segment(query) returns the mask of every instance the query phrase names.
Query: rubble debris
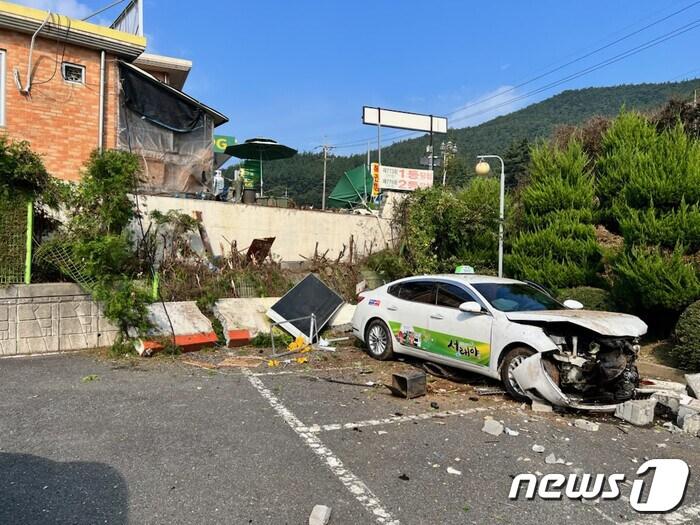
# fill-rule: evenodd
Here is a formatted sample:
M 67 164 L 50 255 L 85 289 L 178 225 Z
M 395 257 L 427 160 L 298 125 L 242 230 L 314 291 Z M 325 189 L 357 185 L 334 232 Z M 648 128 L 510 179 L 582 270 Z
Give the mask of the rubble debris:
M 693 415 L 688 415 L 683 418 L 682 422 L 679 421 L 679 425 L 681 429 L 685 432 L 690 434 L 694 436 L 700 436 L 700 414 L 691 414 Z
M 532 451 L 538 453 L 542 453 L 545 451 L 545 447 L 541 445 L 535 444 L 532 447 Z
M 212 370 L 218 368 L 212 363 L 203 361 L 195 360 L 182 359 L 181 362 L 188 365 L 200 368 Z
M 553 410 L 552 406 L 546 403 L 536 400 L 532 400 L 531 409 L 535 412 L 547 413 L 551 413 Z
M 657 401 L 651 397 L 650 399 L 630 400 L 618 405 L 615 412 L 615 417 L 637 426 L 643 426 L 651 424 L 654 419 L 654 413 Z
M 246 264 L 252 263 L 254 264 L 258 264 L 264 261 L 270 253 L 271 247 L 275 240 L 275 237 L 269 237 L 267 238 L 257 238 L 252 241 L 246 253 Z
M 477 386 L 474 389 L 477 394 L 481 396 L 498 395 L 507 393 L 504 389 L 500 387 L 482 387 Z
M 696 398 L 700 398 L 700 372 L 695 374 L 685 374 L 685 379 L 687 383 L 687 390 L 688 394 Z
M 554 453 L 550 453 L 545 459 L 545 463 L 550 464 L 565 464 L 566 462 L 561 458 L 557 458 Z
M 661 425 L 665 428 L 670 432 L 673 433 L 677 433 L 682 432 L 682 429 L 675 425 L 671 422 L 666 422 Z
M 502 434 L 504 430 L 504 426 L 499 422 L 493 419 L 485 419 L 484 424 L 481 430 L 486 433 L 494 436 L 498 436 Z
M 519 436 L 520 433 L 507 427 L 506 426 L 504 430 L 507 435 L 512 436 Z
M 693 408 L 696 412 L 700 412 L 700 401 L 680 392 L 667 390 L 664 390 L 653 393 L 651 397 L 657 400 L 658 404 L 663 406 L 670 410 L 674 415 L 677 414 L 681 406 L 687 406 Z
M 685 394 L 686 392 L 686 385 L 682 383 L 676 382 L 645 378 L 646 379 L 641 380 L 638 391 L 645 393 L 651 393 L 657 391 L 670 391 Z
M 330 519 L 332 510 L 330 507 L 323 505 L 315 505 L 309 517 L 308 524 L 311 525 L 327 525 Z
M 427 380 L 425 372 L 421 371 L 414 371 L 412 372 L 398 372 L 392 374 L 392 386 L 391 390 L 393 394 L 403 398 L 410 399 L 426 395 L 426 390 Z
M 439 410 L 439 408 L 440 408 L 438 403 L 434 401 L 433 400 L 430 404 L 430 406 L 432 409 Z
M 289 291 L 267 311 L 267 315 L 293 336 L 309 337 L 312 330 L 312 324 L 311 314 L 315 315 L 316 324 L 312 338 L 316 339 L 317 335 L 342 306 L 344 302 L 341 296 L 327 286 L 317 277 L 313 274 L 308 274 L 305 278 Z
M 449 474 L 460 476 L 462 475 L 462 472 L 452 467 L 447 467 L 446 471 Z
M 599 431 L 599 424 L 588 420 L 579 418 L 574 421 L 574 426 L 581 429 L 589 431 Z
M 224 359 L 219 363 L 217 365 L 218 368 L 254 368 L 260 365 L 265 359 L 260 357 L 254 356 L 232 356 Z
M 409 481 L 410 479 L 410 477 L 404 473 L 402 473 L 398 478 L 403 481 Z

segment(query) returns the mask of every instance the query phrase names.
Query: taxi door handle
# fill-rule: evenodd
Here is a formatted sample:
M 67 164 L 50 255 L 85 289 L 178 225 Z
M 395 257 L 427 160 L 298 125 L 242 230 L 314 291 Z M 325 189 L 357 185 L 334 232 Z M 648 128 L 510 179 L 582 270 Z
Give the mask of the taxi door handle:
M 443 315 L 439 314 L 432 314 L 431 313 L 430 318 L 434 319 L 438 319 L 439 320 L 444 319 Z
M 387 310 L 392 311 L 397 311 L 398 309 L 398 307 L 394 305 L 391 305 L 387 307 Z

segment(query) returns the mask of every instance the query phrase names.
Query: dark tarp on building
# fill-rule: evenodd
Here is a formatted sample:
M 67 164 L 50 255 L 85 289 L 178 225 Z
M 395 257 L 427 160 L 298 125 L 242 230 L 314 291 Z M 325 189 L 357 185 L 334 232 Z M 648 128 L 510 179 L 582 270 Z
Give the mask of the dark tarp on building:
M 144 189 L 156 193 L 170 193 L 174 192 L 195 193 L 207 189 L 209 178 L 213 170 L 213 129 L 228 120 L 224 115 L 202 104 L 195 99 L 164 83 L 132 64 L 119 61 L 120 85 L 120 106 L 119 117 L 120 124 L 118 148 L 130 150 L 140 157 L 144 166 Z

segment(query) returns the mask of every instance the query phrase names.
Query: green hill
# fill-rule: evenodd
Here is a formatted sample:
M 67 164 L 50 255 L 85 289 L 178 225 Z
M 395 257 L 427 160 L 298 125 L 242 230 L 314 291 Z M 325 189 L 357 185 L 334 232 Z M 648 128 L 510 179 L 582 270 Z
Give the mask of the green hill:
M 692 96 L 694 89 L 700 88 L 700 78 L 683 82 L 628 85 L 568 90 L 547 99 L 506 115 L 495 118 L 476 126 L 450 130 L 447 136 L 434 136 L 436 153 L 441 141 L 449 139 L 456 142 L 463 165 L 471 171 L 477 154 L 504 154 L 510 145 L 523 139 L 533 142 L 540 138 L 549 137 L 558 125 L 578 124 L 594 116 L 614 116 L 624 107 L 645 112 L 656 109 L 671 98 L 687 98 Z M 323 163 L 322 156 L 317 153 L 301 153 L 294 158 L 265 164 L 265 182 L 266 194 L 284 195 L 285 191 L 299 204 L 319 206 L 321 201 Z M 401 141 L 382 149 L 383 164 L 419 168 L 419 158 L 425 155 L 425 149 L 429 141 L 427 135 L 418 138 Z M 334 156 L 328 163 L 328 194 L 332 189 L 342 173 L 366 161 L 366 154 L 347 156 Z

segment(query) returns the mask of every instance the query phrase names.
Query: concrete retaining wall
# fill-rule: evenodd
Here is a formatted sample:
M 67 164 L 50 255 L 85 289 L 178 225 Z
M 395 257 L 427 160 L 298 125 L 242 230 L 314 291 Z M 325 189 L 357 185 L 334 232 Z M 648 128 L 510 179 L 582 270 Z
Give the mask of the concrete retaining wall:
M 390 223 L 386 218 L 310 210 L 289 209 L 201 200 L 158 196 L 146 196 L 142 198 L 144 210 L 149 213 L 155 210 L 165 213 L 173 208 L 189 215 L 196 210 L 202 212 L 202 221 L 216 255 L 221 255 L 221 245 L 228 252 L 230 242 L 236 241 L 239 250 L 247 249 L 254 238 L 276 237 L 271 252 L 284 261 L 298 261 L 313 255 L 317 241 L 320 254 L 328 250 L 328 257 L 335 257 L 349 241 L 352 235 L 355 255 L 378 251 L 389 246 L 392 241 Z M 195 238 L 195 250 L 201 246 Z
M 45 284 L 17 285 L 0 288 L 0 355 L 33 354 L 111 346 L 117 334 L 117 330 L 101 313 L 99 306 L 78 285 L 70 283 L 49 283 Z

